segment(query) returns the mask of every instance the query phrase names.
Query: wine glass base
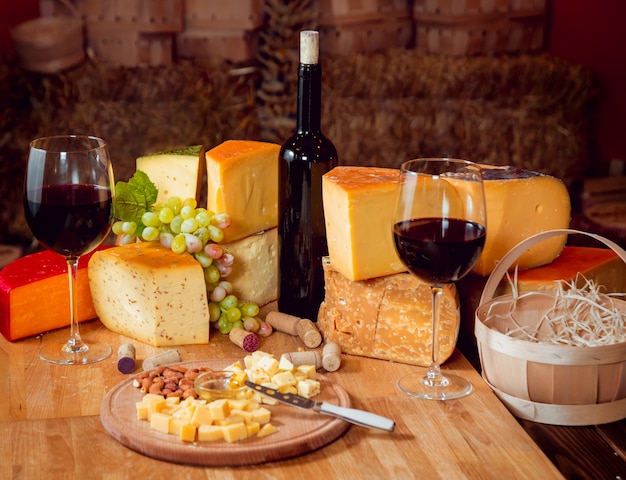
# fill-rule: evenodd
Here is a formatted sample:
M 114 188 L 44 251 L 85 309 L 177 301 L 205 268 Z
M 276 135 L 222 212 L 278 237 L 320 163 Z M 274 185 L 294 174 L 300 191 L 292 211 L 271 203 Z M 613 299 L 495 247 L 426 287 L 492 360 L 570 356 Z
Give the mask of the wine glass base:
M 85 344 L 79 349 L 72 349 L 67 342 L 55 342 L 46 345 L 40 349 L 39 355 L 41 359 L 51 363 L 63 365 L 77 365 L 95 363 L 103 360 L 109 357 L 112 352 L 112 348 L 106 344 L 97 342 Z
M 408 395 L 416 398 L 434 400 L 448 400 L 461 398 L 469 395 L 472 391 L 472 384 L 467 380 L 456 375 L 448 374 L 444 375 L 444 380 L 439 384 L 433 386 L 432 380 L 423 375 L 410 374 L 400 378 L 397 382 L 397 388 L 402 392 Z

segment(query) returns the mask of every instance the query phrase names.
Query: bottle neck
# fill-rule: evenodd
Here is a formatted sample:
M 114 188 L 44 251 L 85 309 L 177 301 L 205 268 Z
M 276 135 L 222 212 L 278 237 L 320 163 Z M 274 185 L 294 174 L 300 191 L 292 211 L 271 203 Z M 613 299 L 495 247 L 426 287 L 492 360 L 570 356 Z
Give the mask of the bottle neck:
M 297 115 L 297 133 L 315 133 L 321 131 L 321 64 L 300 64 L 298 70 L 298 92 Z

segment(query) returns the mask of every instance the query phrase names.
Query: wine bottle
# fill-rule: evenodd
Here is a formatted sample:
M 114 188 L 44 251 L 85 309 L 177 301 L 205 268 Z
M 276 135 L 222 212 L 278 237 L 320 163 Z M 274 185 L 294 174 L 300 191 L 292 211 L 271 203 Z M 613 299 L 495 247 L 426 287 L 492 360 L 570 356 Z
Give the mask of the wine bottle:
M 298 71 L 297 117 L 295 133 L 283 143 L 279 155 L 279 267 L 278 306 L 280 311 L 315 321 L 324 295 L 324 285 L 322 257 L 328 254 L 322 199 L 322 175 L 337 165 L 338 157 L 335 145 L 321 132 L 321 110 L 322 70 L 319 61 L 319 32 L 308 30 L 300 32 L 300 57 Z

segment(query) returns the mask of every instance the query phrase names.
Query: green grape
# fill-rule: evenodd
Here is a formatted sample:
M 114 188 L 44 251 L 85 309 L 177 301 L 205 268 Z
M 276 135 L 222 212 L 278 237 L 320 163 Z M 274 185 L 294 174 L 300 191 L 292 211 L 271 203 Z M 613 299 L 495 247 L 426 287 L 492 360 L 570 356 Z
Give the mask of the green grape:
M 225 313 L 227 320 L 232 323 L 236 322 L 240 320 L 242 316 L 241 311 L 236 307 L 232 307 L 227 309 L 226 309 L 224 313 Z
M 256 317 L 259 313 L 259 306 L 256 304 L 252 302 L 245 302 L 240 308 L 242 314 L 246 317 Z
M 142 215 L 142 222 L 145 227 L 159 227 L 161 223 L 160 218 L 159 220 L 159 215 L 153 212 L 150 211 L 146 212 Z
M 205 209 L 204 211 L 200 211 L 196 210 L 196 214 L 195 218 L 198 223 L 199 227 L 208 227 L 211 223 L 211 218 Z
M 178 234 L 172 239 L 171 249 L 173 252 L 179 254 L 184 252 L 187 250 L 187 246 L 185 236 L 182 234 Z
M 162 233 L 169 233 L 171 234 L 172 232 L 170 227 L 169 224 L 164 223 L 163 222 L 159 228 Z
M 169 224 L 170 228 L 173 233 L 177 234 L 181 233 L 181 225 L 183 221 L 182 217 L 176 214 Z
M 187 197 L 182 203 L 183 207 L 186 206 L 188 206 L 195 210 L 197 206 L 197 202 L 195 198 L 191 197 Z
M 255 317 L 244 317 L 243 320 L 243 326 L 245 330 L 255 333 L 259 330 L 260 326 L 260 324 L 259 320 Z
M 172 210 L 175 215 L 179 213 L 182 206 L 182 202 L 179 196 L 173 196 L 169 198 L 168 197 L 167 204 Z
M 214 302 L 210 302 L 209 305 L 209 314 L 210 322 L 216 322 L 218 321 L 221 314 L 221 310 L 218 304 Z
M 123 222 L 122 228 L 122 232 L 127 235 L 133 235 L 137 228 L 137 224 L 135 222 L 131 221 L 125 221 L 127 222 Z
M 231 324 L 231 329 L 235 328 L 239 328 L 243 329 L 244 328 L 243 321 L 241 320 L 237 320 L 239 321 L 233 322 Z
M 157 215 L 161 210 L 167 206 L 165 203 L 161 202 L 160 203 L 154 204 L 152 208 L 155 213 L 156 211 Z
M 172 209 L 167 206 L 165 206 L 159 210 L 159 219 L 162 223 L 167 224 L 171 222 L 174 217 L 174 213 Z
M 195 208 L 194 208 L 189 205 L 185 205 L 180 209 L 180 214 L 183 219 L 189 219 L 195 217 Z
M 136 236 L 134 235 L 128 234 L 124 234 L 121 239 L 121 245 L 128 245 L 136 242 Z
M 231 308 L 236 308 L 238 303 L 238 300 L 236 296 L 231 294 L 232 295 L 228 295 L 220 302 L 220 306 L 223 310 L 227 310 Z
M 151 226 L 147 227 L 145 227 L 142 232 L 141 237 L 146 241 L 151 241 L 155 240 L 159 237 L 160 233 L 159 229 L 155 227 Z
M 213 242 L 218 243 L 222 242 L 224 238 L 224 233 L 222 229 L 213 225 L 209 225 L 208 228 L 210 237 Z
M 121 235 L 124 233 L 123 230 L 123 223 L 125 222 L 119 221 L 115 221 L 112 226 L 112 230 L 115 235 Z
M 197 230 L 198 228 L 198 224 L 194 217 L 188 218 L 183 220 L 180 226 L 180 228 L 181 232 L 186 233 L 191 233 Z
M 217 327 L 219 331 L 223 334 L 229 334 L 233 326 L 233 324 L 226 319 L 225 315 L 221 315 L 218 320 L 217 323 Z
M 219 271 L 215 265 L 211 264 L 210 266 L 204 269 L 204 274 L 206 283 L 210 285 L 214 285 L 218 283 L 221 277 L 221 275 Z
M 206 245 L 210 238 L 209 233 L 207 228 L 201 227 L 195 231 L 194 230 L 193 235 L 199 238 L 202 242 L 203 246 Z
M 202 251 L 194 254 L 195 259 L 199 262 L 203 269 L 207 268 L 211 265 L 213 261 L 206 253 Z

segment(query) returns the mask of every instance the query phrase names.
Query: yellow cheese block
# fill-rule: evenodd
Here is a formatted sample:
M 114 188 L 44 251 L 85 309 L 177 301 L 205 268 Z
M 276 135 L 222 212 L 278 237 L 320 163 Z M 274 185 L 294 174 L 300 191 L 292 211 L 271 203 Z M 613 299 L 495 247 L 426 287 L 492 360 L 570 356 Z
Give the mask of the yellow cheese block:
M 278 218 L 278 158 L 280 146 L 272 143 L 237 140 L 229 140 L 206 152 L 207 180 L 207 208 L 217 213 L 228 213 L 231 217 L 232 224 L 225 231 L 224 242 L 228 243 L 277 226 Z
M 323 201 L 329 257 L 334 269 L 352 282 L 406 271 L 395 250 L 391 231 L 396 187 L 399 171 L 395 169 L 373 167 L 339 166 L 322 176 Z
M 267 231 L 252 235 L 228 244 L 222 244 L 223 248 L 234 255 L 233 271 L 226 279 L 232 283 L 234 292 L 240 299 L 254 302 L 258 305 L 263 306 L 277 299 L 278 270 L 277 253 L 278 234 L 276 227 Z
M 203 271 L 199 263 L 189 253 L 177 254 L 155 242 L 140 242 L 96 252 L 91 258 L 88 267 L 88 277 L 94 308 L 99 318 L 106 327 L 113 331 L 153 346 L 166 346 L 190 344 L 207 344 L 209 340 L 209 318 L 207 294 Z
M 424 366 L 430 365 L 432 343 L 431 294 L 429 286 L 407 272 L 361 281 L 351 281 L 333 269 L 330 261 L 325 257 L 324 266 L 326 294 L 318 315 L 318 325 L 326 342 L 337 342 L 344 353 Z M 445 287 L 442 303 L 440 330 L 440 362 L 446 361 L 450 357 L 456 345 L 460 319 L 458 312 L 455 286 L 451 285 Z
M 537 233 L 547 230 L 568 228 L 570 223 L 571 205 L 569 194 L 563 182 L 553 177 L 512 167 L 495 167 L 484 165 L 484 186 L 487 210 L 487 234 L 484 249 L 477 263 L 472 271 L 483 276 L 489 275 L 503 256 L 521 241 Z M 559 255 L 567 241 L 567 235 L 547 239 L 521 255 L 517 264 L 519 269 L 523 270 L 547 264 Z
M 162 202 L 173 196 L 178 196 L 183 200 L 187 198 L 194 198 L 199 201 L 204 172 L 203 148 L 198 145 L 142 156 L 136 159 L 136 169 L 143 171 L 158 188 L 157 203 Z

